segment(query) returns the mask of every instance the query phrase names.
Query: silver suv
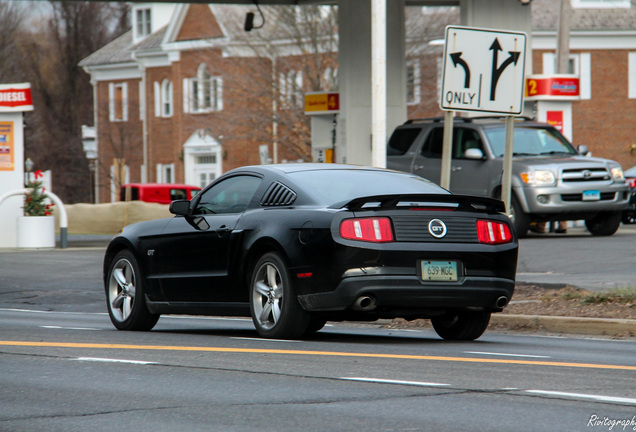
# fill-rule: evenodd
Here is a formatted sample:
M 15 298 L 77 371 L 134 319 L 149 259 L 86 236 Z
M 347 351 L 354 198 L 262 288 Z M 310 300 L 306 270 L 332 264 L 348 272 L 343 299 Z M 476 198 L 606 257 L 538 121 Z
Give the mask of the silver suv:
M 628 205 L 629 190 L 620 165 L 612 160 L 584 156 L 588 151 L 583 145 L 577 150 L 553 126 L 521 118 L 515 123 L 512 177 L 511 215 L 519 238 L 525 236 L 531 222 L 585 220 L 586 227 L 594 235 L 613 235 L 620 225 L 622 212 Z M 459 194 L 500 197 L 505 134 L 505 120 L 493 117 L 456 118 L 454 124 L 450 191 Z M 414 173 L 437 183 L 440 179 L 444 118 L 419 120 L 409 120 L 394 131 L 387 145 L 387 166 L 392 169 Z

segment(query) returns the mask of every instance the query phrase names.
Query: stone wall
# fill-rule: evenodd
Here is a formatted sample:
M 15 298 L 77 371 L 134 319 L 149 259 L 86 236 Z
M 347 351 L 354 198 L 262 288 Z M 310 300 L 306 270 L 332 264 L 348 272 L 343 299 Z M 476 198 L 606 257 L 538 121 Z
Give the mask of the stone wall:
M 65 205 L 68 218 L 68 234 L 110 234 L 114 235 L 123 227 L 130 224 L 147 220 L 173 217 L 169 211 L 169 206 L 163 204 L 140 202 L 142 201 L 132 201 L 128 202 L 121 202 L 102 204 L 81 204 Z M 56 225 L 59 233 L 59 211 L 53 211 L 56 218 Z

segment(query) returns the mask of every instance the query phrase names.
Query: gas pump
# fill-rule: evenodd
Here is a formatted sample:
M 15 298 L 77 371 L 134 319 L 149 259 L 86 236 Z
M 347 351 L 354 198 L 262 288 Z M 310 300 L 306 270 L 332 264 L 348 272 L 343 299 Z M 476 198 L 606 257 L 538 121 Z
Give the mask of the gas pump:
M 314 162 L 327 163 L 335 163 L 336 134 L 339 109 L 339 93 L 309 93 L 305 95 L 305 114 L 311 116 L 311 129 L 312 157 Z
M 23 112 L 33 110 L 33 104 L 31 94 L 31 87 L 29 83 L 0 84 L 0 197 L 10 192 L 23 189 L 25 181 L 24 172 L 24 147 Z M 0 203 L 0 248 L 6 248 L 17 247 L 17 218 L 23 215 L 23 196 L 10 196 Z

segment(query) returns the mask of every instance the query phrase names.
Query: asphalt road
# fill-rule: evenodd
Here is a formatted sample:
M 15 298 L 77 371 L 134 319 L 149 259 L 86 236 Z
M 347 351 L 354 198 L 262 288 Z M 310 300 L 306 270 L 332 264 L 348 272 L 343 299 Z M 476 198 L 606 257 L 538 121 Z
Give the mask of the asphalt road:
M 568 284 L 582 288 L 598 291 L 627 287 L 636 287 L 636 225 L 622 225 L 615 235 L 607 237 L 593 237 L 583 228 L 570 228 L 567 234 L 531 234 L 520 242 L 517 281 L 559 286 Z
M 68 249 L 40 250 L 0 250 L 0 307 L 10 307 L 83 312 L 99 312 L 105 309 L 101 278 L 104 249 L 110 236 L 70 236 Z M 534 234 L 520 241 L 517 282 L 536 283 L 551 286 L 562 286 L 568 284 L 592 290 L 606 290 L 621 287 L 636 286 L 636 255 L 634 249 L 636 242 L 636 225 L 623 225 L 615 235 L 608 237 L 594 237 L 582 228 L 573 228 L 566 234 Z
M 0 432 L 129 430 L 140 431 L 411 431 L 444 430 L 473 431 L 636 430 L 636 341 L 546 337 L 488 332 L 476 342 L 452 343 L 443 341 L 430 330 L 388 330 L 375 325 L 332 325 L 303 341 L 275 341 L 259 339 L 249 319 L 162 317 L 152 333 L 116 332 L 106 315 L 101 277 L 104 239 L 71 239 L 69 249 L 41 251 L 0 250 Z M 574 229 L 564 236 L 550 234 L 521 240 L 518 279 L 556 284 L 576 281 L 602 289 L 636 280 L 633 251 L 636 229 L 628 226 L 612 237 L 598 238 Z
M 371 326 L 330 326 L 309 339 L 298 341 L 259 340 L 249 320 L 162 317 L 155 331 L 147 333 L 117 332 L 103 313 L 40 312 L 0 309 L 0 431 L 110 431 L 114 430 L 157 431 L 435 431 L 555 431 L 610 430 L 608 426 L 589 426 L 593 419 L 615 421 L 630 419 L 636 414 L 636 390 L 633 379 L 636 373 L 636 342 L 488 334 L 476 342 L 450 343 L 442 341 L 431 331 L 384 330 Z

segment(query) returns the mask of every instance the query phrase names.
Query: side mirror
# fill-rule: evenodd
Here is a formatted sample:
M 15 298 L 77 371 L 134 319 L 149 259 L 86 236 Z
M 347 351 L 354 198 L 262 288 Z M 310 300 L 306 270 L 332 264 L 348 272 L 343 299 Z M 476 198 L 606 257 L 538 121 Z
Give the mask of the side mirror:
M 577 145 L 577 150 L 580 155 L 585 156 L 587 155 L 589 151 L 587 146 L 585 145 L 579 145 L 578 147 Z
M 477 160 L 479 159 L 483 159 L 484 155 L 481 149 L 475 148 L 471 148 L 464 151 L 464 158 Z
M 173 214 L 182 216 L 186 216 L 189 214 L 190 206 L 190 201 L 186 200 L 175 200 L 170 203 L 169 211 Z

